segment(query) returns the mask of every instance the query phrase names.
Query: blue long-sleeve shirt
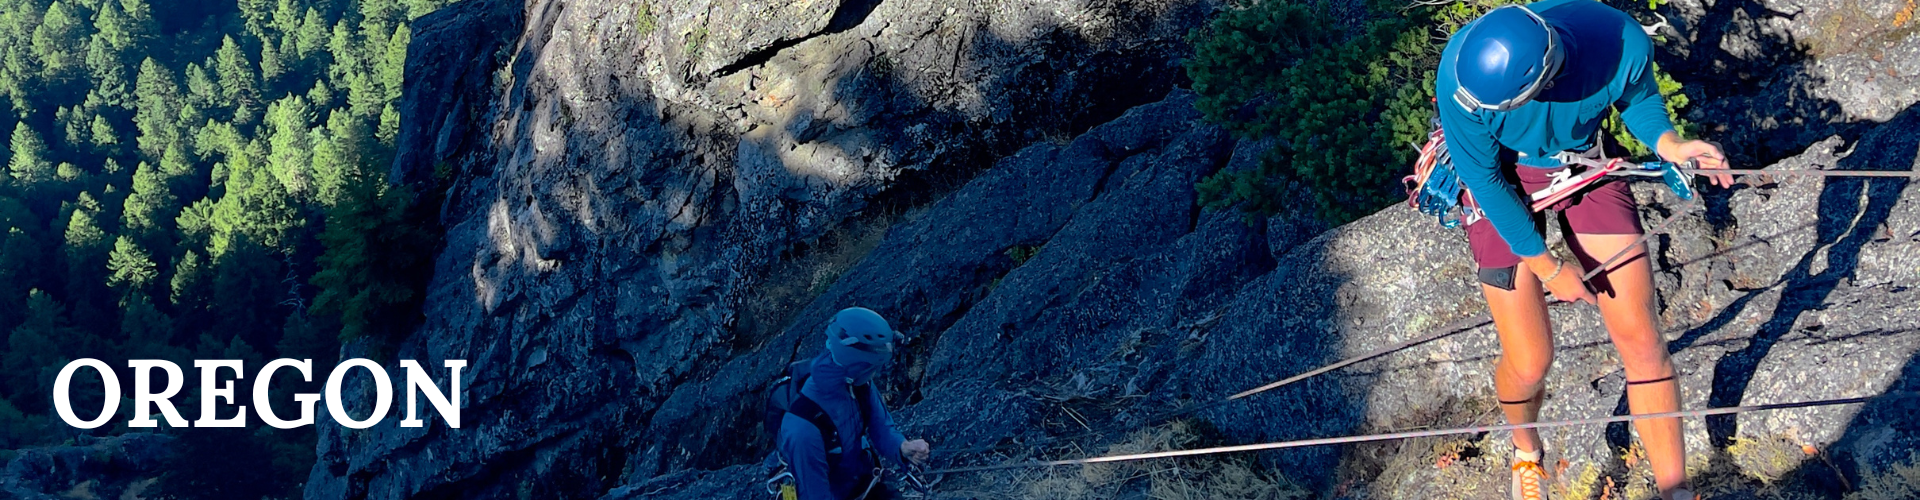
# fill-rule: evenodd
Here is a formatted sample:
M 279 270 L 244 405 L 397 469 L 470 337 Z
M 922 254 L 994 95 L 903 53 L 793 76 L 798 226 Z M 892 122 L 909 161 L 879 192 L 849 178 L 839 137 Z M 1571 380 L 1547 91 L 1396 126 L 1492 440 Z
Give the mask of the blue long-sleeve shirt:
M 903 465 L 900 449 L 906 439 L 896 429 L 876 390 L 867 391 L 867 412 L 863 420 L 846 375 L 846 369 L 834 363 L 825 351 L 813 360 L 812 374 L 802 386 L 801 393 L 816 402 L 827 413 L 842 437 L 842 452 L 839 467 L 830 467 L 821 431 L 810 422 L 790 413 L 783 418 L 778 437 L 778 447 L 794 476 L 800 500 L 844 500 L 858 494 L 866 485 L 858 479 L 876 469 L 865 453 L 860 452 L 860 440 L 865 438 L 883 459 Z
M 1623 122 L 1634 137 L 1651 149 L 1672 126 L 1656 84 L 1652 64 L 1652 42 L 1640 25 L 1625 13 L 1592 0 L 1547 0 L 1528 5 L 1559 33 L 1559 39 L 1567 51 L 1561 75 L 1532 101 L 1508 112 L 1463 109 L 1452 97 L 1459 85 L 1454 69 L 1463 37 L 1453 36 L 1443 52 L 1436 80 L 1439 116 L 1453 164 L 1462 181 L 1503 240 L 1519 256 L 1538 256 L 1546 251 L 1544 239 L 1534 226 L 1527 200 L 1501 174 L 1498 156 L 1502 146 L 1521 154 L 1518 164 L 1531 167 L 1556 167 L 1561 164 L 1550 155 L 1560 151 L 1585 149 L 1612 105 L 1621 106 Z

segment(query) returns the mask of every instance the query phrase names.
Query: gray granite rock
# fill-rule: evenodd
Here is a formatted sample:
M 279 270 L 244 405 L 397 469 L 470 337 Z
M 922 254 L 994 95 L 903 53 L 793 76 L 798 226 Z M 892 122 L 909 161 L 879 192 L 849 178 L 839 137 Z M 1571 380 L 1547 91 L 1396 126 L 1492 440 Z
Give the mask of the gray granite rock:
M 909 338 L 881 384 L 903 430 L 946 451 L 1005 445 L 991 453 L 941 453 L 944 465 L 1077 455 L 1115 438 L 1050 441 L 1089 429 L 1157 424 L 1161 415 L 1485 314 L 1461 236 L 1399 205 L 1333 230 L 1296 215 L 1257 220 L 1195 208 L 1192 183 L 1217 169 L 1248 168 L 1264 144 L 1238 142 L 1198 118 L 1189 93 L 1174 90 L 1184 35 L 1213 4 L 1176 0 L 944 3 L 468 0 L 415 22 L 395 179 L 444 192 L 444 237 L 419 329 L 383 359 L 465 359 L 462 429 L 320 426 L 319 459 L 306 485 L 308 498 L 743 498 L 755 495 L 769 437 L 758 431 L 759 392 L 787 362 L 817 351 L 822 320 L 853 304 L 880 310 Z M 1692 209 L 1655 241 L 1663 327 L 1674 339 L 1688 408 L 1862 394 L 1920 386 L 1912 291 L 1920 282 L 1920 195 L 1906 183 L 1784 179 L 1708 195 L 1704 208 L 1684 209 L 1650 186 L 1640 191 L 1648 221 Z M 1730 82 L 1691 108 L 1743 159 L 1783 168 L 1913 169 L 1915 126 L 1899 30 L 1870 25 L 1884 52 L 1785 50 L 1823 15 L 1780 16 L 1745 2 L 1675 3 L 1677 67 Z M 1214 441 L 1237 443 L 1494 422 L 1490 376 L 1498 342 L 1484 325 L 1451 338 L 1245 400 L 1188 414 Z M 1260 453 L 1260 465 L 1334 497 L 1409 498 L 1491 491 L 1502 484 L 1502 434 L 1462 439 Z M 1689 446 L 1706 466 L 1745 467 L 1718 446 L 1755 439 L 1817 445 L 1854 480 L 1919 448 L 1912 401 L 1889 398 L 1867 406 L 1753 415 L 1688 425 Z M 1578 418 L 1623 411 L 1617 359 L 1592 308 L 1555 306 L 1559 352 L 1546 418 Z M 1628 477 L 1622 428 L 1549 432 L 1554 453 L 1573 464 L 1566 488 L 1587 477 Z M 959 497 L 1014 494 L 1016 474 L 949 476 L 940 491 Z M 1840 78 L 1849 65 L 1894 74 L 1877 95 Z M 1487 453 L 1447 470 L 1429 461 L 1439 446 L 1471 446 Z M 354 344 L 347 355 L 387 355 L 378 346 Z M 1750 483 L 1729 484 L 1722 492 L 1753 495 Z

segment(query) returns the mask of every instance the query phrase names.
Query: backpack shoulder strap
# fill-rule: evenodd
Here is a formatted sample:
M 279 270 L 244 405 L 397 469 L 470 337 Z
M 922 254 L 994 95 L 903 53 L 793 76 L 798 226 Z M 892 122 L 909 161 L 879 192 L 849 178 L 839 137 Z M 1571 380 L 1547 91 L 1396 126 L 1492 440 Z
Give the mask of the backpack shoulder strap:
M 837 428 L 825 410 L 810 398 L 802 394 L 795 399 L 789 409 L 789 413 L 798 416 L 814 425 L 820 432 L 824 448 L 829 456 L 830 461 L 842 453 L 842 443 Z

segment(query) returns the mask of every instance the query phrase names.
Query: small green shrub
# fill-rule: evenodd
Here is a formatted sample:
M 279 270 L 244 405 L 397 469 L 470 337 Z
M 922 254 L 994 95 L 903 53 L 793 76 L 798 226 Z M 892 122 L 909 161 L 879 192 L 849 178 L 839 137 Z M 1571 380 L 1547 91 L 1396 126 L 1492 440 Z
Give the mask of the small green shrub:
M 1897 463 L 1879 471 L 1866 474 L 1858 490 L 1846 495 L 1845 500 L 1887 500 L 1920 498 L 1920 454 L 1917 454 L 1904 463 Z
M 710 30 L 704 25 L 691 32 L 688 36 L 683 51 L 689 59 L 697 59 L 705 45 Z
M 1188 35 L 1196 53 L 1185 66 L 1199 99 L 1195 107 L 1242 139 L 1276 139 L 1254 169 L 1217 172 L 1197 184 L 1197 204 L 1210 209 L 1238 207 L 1252 216 L 1274 215 L 1297 204 L 1332 224 L 1344 223 L 1375 211 L 1401 196 L 1396 180 L 1408 172 L 1417 148 L 1431 129 L 1433 75 L 1446 40 L 1457 29 L 1495 7 L 1520 3 L 1514 0 L 1464 0 L 1438 5 L 1409 5 L 1393 0 L 1372 0 L 1357 23 L 1344 23 L 1328 2 L 1268 0 L 1219 14 L 1209 25 Z M 1689 137 L 1691 127 L 1677 112 L 1689 103 L 1678 81 L 1656 68 L 1656 77 L 1676 128 Z M 1629 136 L 1615 114 L 1604 124 L 1605 131 L 1637 156 L 1648 151 Z
M 1014 263 L 1015 267 L 1021 266 L 1038 253 L 1041 247 L 1038 245 L 1017 245 L 1007 248 L 1004 252 Z
M 657 18 L 651 11 L 650 4 L 642 2 L 638 5 L 635 15 L 635 28 L 638 34 L 643 37 L 653 33 L 657 28 Z
M 1366 19 L 1357 34 L 1349 35 L 1325 3 L 1295 4 L 1275 1 L 1224 14 L 1190 36 L 1197 52 L 1187 65 L 1203 114 L 1243 138 L 1275 138 L 1276 146 L 1265 153 L 1256 169 L 1215 173 L 1198 184 L 1199 204 L 1209 208 L 1237 206 L 1253 215 L 1269 215 L 1283 211 L 1289 204 L 1304 203 L 1321 217 L 1336 223 L 1351 220 L 1390 203 L 1397 192 L 1392 181 L 1403 173 L 1432 118 L 1431 89 L 1433 51 L 1415 16 L 1392 14 Z M 1312 193 L 1312 200 L 1291 200 L 1289 183 L 1300 183 Z
M 1661 69 L 1657 63 L 1654 66 L 1656 83 L 1667 107 L 1668 115 L 1675 129 L 1683 137 L 1694 137 L 1695 128 L 1692 123 L 1680 117 L 1679 110 L 1690 104 L 1688 97 L 1681 92 L 1683 85 Z M 1649 145 L 1643 145 L 1631 135 L 1620 118 L 1619 110 L 1615 108 L 1603 122 L 1602 127 L 1611 138 L 1634 156 L 1645 156 L 1653 153 Z

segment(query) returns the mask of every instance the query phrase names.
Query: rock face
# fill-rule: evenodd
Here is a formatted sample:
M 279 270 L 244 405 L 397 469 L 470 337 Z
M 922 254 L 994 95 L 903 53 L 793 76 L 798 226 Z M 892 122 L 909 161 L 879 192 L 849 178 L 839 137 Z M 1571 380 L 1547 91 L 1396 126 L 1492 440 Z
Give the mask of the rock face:
M 932 439 L 942 464 L 972 464 L 1097 452 L 1112 436 L 1051 443 L 1089 428 L 1152 426 L 1164 414 L 1485 315 L 1462 237 L 1399 205 L 1337 229 L 1289 215 L 1254 221 L 1193 206 L 1193 182 L 1218 169 L 1250 168 L 1262 145 L 1238 142 L 1200 118 L 1179 82 L 1180 35 L 1203 20 L 1211 4 L 1169 0 L 990 3 L 469 0 L 420 19 L 414 26 L 395 178 L 445 190 L 445 237 L 419 330 L 396 346 L 395 359 L 464 359 L 462 428 L 401 429 L 394 419 L 360 432 L 324 422 L 308 498 L 756 498 L 768 438 L 757 430 L 761 390 L 789 361 L 818 351 L 822 321 L 842 307 L 879 310 L 908 338 L 880 383 L 903 431 Z M 1690 207 L 1648 185 L 1639 190 L 1649 223 L 1680 212 L 1668 235 L 1653 239 L 1662 324 L 1676 353 L 1688 409 L 1920 390 L 1920 191 L 1907 181 L 1785 178 L 1715 191 Z M 1813 58 L 1715 67 L 1715 60 L 1798 30 L 1809 20 L 1753 21 L 1761 6 L 1723 0 L 1711 6 L 1676 3 L 1677 51 L 1704 74 L 1768 70 L 1695 104 L 1693 120 L 1731 126 L 1736 158 L 1787 168 L 1915 170 L 1920 123 L 1909 97 L 1850 101 Z M 1241 443 L 1495 422 L 1490 375 L 1499 344 L 1487 326 L 1251 398 L 1187 414 L 1216 442 Z M 1760 497 L 1788 486 L 1827 497 L 1920 449 L 1916 400 L 1889 396 L 1866 405 L 1758 414 L 1688 424 L 1688 440 L 1708 492 Z M 1333 498 L 1497 497 L 1504 488 L 1505 434 L 1259 454 L 1260 466 Z M 1555 306 L 1559 353 L 1545 419 L 1624 413 L 1619 363 L 1591 306 Z M 1624 427 L 1550 431 L 1549 448 L 1571 463 L 1554 487 L 1577 493 L 1610 477 L 1628 489 L 1641 482 Z M 945 477 L 943 496 L 1018 496 L 1024 471 Z M 1747 109 L 1844 110 L 1794 125 Z M 1827 452 L 1824 460 L 1756 453 L 1802 444 Z M 1847 64 L 1899 73 L 1903 59 L 1870 56 Z M 1920 49 L 1912 33 L 1881 51 Z
M 10 499 L 33 500 L 64 498 L 138 498 L 162 472 L 174 438 L 167 435 L 136 433 L 101 439 L 82 438 L 85 442 L 73 445 L 19 450 L 0 474 L 0 495 Z
M 760 453 L 739 387 L 762 384 L 794 353 L 797 336 L 782 334 L 793 315 L 879 240 L 889 225 L 1023 146 L 1073 137 L 1138 105 L 1159 100 L 1182 78 L 1176 62 L 1187 30 L 1203 21 L 1213 6 L 1200 0 L 1041 1 L 1000 4 L 850 1 L 787 2 L 472 0 L 418 19 L 414 27 L 394 178 L 447 192 L 441 216 L 447 232 L 424 308 L 425 324 L 393 353 L 435 367 L 444 359 L 465 359 L 463 429 L 324 429 L 307 493 L 311 498 L 512 497 L 593 497 L 623 483 L 690 467 L 722 466 Z M 741 373 L 722 368 L 751 362 L 759 369 Z M 354 345 L 349 355 L 379 349 Z

